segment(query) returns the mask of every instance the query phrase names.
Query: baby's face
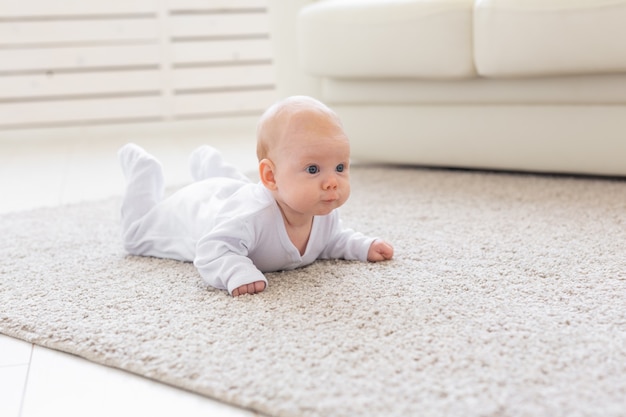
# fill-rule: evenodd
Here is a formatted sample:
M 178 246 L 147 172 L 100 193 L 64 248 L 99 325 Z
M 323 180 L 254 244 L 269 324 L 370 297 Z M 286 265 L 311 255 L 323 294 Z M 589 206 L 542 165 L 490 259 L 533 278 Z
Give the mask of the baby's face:
M 344 204 L 350 195 L 349 168 L 350 150 L 349 141 L 342 128 L 329 118 L 316 116 L 311 120 L 307 120 L 286 132 L 288 140 L 283 141 L 272 152 L 272 159 L 275 165 L 275 176 L 277 188 L 274 195 L 282 208 L 295 214 L 312 215 L 325 215 Z

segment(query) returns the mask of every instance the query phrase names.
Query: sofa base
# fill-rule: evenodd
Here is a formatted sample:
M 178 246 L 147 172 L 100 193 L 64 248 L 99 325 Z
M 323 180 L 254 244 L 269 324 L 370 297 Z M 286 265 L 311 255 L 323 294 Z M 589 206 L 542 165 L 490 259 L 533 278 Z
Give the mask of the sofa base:
M 345 105 L 330 102 L 330 106 L 338 113 L 351 140 L 353 161 L 483 169 L 619 176 L 626 176 L 626 105 L 595 106 L 572 105 L 568 106 L 502 106 L 457 106 Z

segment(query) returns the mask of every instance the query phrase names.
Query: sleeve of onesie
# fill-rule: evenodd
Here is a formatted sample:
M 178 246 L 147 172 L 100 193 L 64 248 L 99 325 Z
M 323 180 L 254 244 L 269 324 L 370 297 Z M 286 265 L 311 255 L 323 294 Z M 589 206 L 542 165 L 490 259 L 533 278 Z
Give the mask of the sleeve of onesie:
M 231 295 L 233 290 L 241 286 L 258 281 L 264 281 L 267 286 L 267 281 L 263 274 L 254 265 L 248 255 L 248 248 L 254 243 L 254 235 L 245 222 L 226 222 L 200 239 L 196 248 L 195 266 L 206 283 L 218 289 L 226 289 Z
M 332 213 L 331 224 L 331 236 L 325 248 L 319 257 L 322 259 L 341 259 L 367 261 L 367 257 L 369 249 L 375 238 L 366 236 L 361 233 L 348 228 L 343 228 L 337 212 Z

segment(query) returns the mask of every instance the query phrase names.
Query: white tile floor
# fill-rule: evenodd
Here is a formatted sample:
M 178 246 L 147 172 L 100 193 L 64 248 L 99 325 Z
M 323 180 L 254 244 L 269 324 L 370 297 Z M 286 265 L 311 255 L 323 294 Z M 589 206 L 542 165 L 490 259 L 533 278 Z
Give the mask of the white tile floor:
M 254 119 L 229 119 L 183 125 L 169 125 L 160 127 L 132 125 L 101 128 L 58 129 L 54 132 L 0 132 L 0 214 L 12 211 L 98 199 L 122 194 L 124 182 L 116 158 L 116 150 L 127 141 L 137 142 L 163 161 L 167 185 L 177 185 L 190 181 L 186 163 L 189 152 L 201 144 L 210 144 L 221 150 L 226 158 L 244 171 L 255 170 Z M 255 413 L 226 405 L 197 395 L 121 371 L 94 364 L 79 358 L 0 335 L 0 417 L 74 416 L 134 416 L 139 415 L 162 416 L 205 416 L 254 417 Z

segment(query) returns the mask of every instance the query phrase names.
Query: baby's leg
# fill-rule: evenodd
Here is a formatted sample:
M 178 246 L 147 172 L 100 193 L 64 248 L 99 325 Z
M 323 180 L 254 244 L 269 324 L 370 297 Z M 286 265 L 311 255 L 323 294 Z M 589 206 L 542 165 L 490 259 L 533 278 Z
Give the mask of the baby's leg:
M 140 219 L 148 213 L 158 202 L 162 200 L 164 191 L 164 183 L 162 167 L 159 161 L 140 147 L 134 144 L 127 144 L 118 151 L 118 155 L 123 172 L 126 179 L 127 186 L 121 209 L 121 220 L 123 233 L 125 233 L 134 222 Z
M 199 181 L 215 177 L 226 177 L 248 182 L 251 180 L 243 174 L 235 167 L 224 160 L 220 153 L 216 149 L 206 145 L 203 145 L 191 153 L 189 160 L 191 174 L 194 181 Z

